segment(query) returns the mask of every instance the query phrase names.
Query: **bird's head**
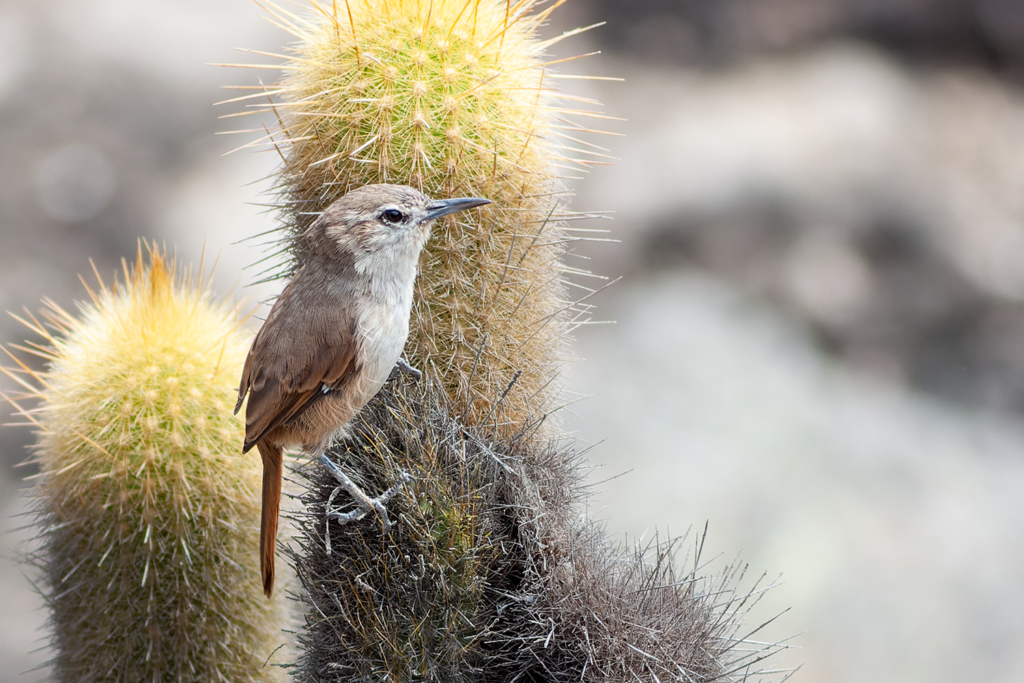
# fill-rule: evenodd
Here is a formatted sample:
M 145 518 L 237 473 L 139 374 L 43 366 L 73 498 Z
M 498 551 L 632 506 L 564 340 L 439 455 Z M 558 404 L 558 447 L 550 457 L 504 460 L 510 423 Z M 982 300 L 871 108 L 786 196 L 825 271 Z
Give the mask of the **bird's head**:
M 464 198 L 435 200 L 409 186 L 385 184 L 372 184 L 352 190 L 330 205 L 310 227 L 310 235 L 315 251 L 333 251 L 339 255 L 354 258 L 357 268 L 383 261 L 382 265 L 399 260 L 411 260 L 415 263 L 429 235 L 432 222 L 442 216 L 490 203 L 488 199 Z

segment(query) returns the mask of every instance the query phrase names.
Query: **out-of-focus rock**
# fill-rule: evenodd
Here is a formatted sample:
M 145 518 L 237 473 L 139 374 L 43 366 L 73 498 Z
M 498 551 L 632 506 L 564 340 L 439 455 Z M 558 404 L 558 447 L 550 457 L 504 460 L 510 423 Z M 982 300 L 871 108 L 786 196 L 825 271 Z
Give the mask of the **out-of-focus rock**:
M 700 267 L 761 297 L 809 324 L 823 345 L 858 368 L 947 397 L 1019 415 L 1024 408 L 1024 282 L 1024 108 L 1024 92 L 973 70 L 915 72 L 870 49 L 847 45 L 716 73 L 626 69 L 627 83 L 604 86 L 599 98 L 616 103 L 615 113 L 629 118 L 629 138 L 618 166 L 596 173 L 579 187 L 580 204 L 616 210 L 613 234 L 622 244 L 588 247 L 599 273 L 642 272 L 688 265 Z
M 770 54 L 802 50 L 840 39 L 853 39 L 875 45 L 903 59 L 922 64 L 969 64 L 1005 73 L 1024 74 L 1024 0 L 714 0 L 589 0 L 575 9 L 582 21 L 608 21 L 602 35 L 602 44 L 634 59 L 680 65 L 720 65 Z

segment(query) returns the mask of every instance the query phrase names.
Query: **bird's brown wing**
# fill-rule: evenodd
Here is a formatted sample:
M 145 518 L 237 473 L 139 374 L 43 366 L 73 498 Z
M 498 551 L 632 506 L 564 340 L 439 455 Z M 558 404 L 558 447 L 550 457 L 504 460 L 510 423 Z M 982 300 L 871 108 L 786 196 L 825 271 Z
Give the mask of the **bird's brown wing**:
M 240 384 L 238 409 L 247 392 L 246 431 L 243 453 L 247 451 L 271 430 L 297 417 L 322 395 L 324 386 L 334 387 L 356 369 L 355 320 L 345 306 L 309 306 L 309 298 L 301 301 L 293 295 L 293 288 L 289 287 L 282 293 L 255 339 L 244 366 Z

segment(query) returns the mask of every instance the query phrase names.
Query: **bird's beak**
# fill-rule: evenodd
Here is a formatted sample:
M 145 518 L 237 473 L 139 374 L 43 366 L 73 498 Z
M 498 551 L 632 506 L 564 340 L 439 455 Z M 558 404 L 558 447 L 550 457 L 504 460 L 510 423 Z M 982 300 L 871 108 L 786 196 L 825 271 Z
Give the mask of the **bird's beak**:
M 479 198 L 454 198 L 452 199 L 440 200 L 434 201 L 427 206 L 427 213 L 425 220 L 432 220 L 447 215 L 491 203 L 491 200 Z

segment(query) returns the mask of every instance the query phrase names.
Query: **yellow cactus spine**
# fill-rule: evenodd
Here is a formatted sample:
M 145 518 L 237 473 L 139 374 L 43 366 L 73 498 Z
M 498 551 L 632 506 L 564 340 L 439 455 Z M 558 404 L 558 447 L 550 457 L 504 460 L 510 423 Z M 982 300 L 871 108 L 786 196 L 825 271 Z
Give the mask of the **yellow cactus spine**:
M 435 197 L 480 196 L 494 200 L 488 208 L 440 220 L 422 258 L 407 353 L 411 362 L 443 386 L 470 423 L 494 420 L 514 434 L 524 423 L 551 408 L 559 388 L 556 376 L 570 329 L 589 308 L 569 299 L 563 277 L 570 270 L 559 261 L 572 237 L 563 222 L 570 216 L 561 205 L 566 170 L 585 168 L 601 157 L 600 148 L 572 137 L 583 128 L 564 119 L 567 115 L 597 115 L 563 108 L 543 52 L 553 41 L 541 42 L 535 31 L 564 0 L 545 5 L 538 0 L 351 0 L 336 2 L 311 1 L 312 12 L 300 17 L 267 2 L 271 19 L 298 38 L 291 57 L 276 67 L 286 74 L 277 85 L 237 99 L 263 101 L 270 94 L 274 104 L 254 104 L 254 111 L 273 111 L 280 128 L 252 145 L 267 145 L 281 153 L 282 167 L 276 189 L 286 226 L 282 246 L 301 264 L 304 251 L 303 230 L 327 205 L 354 187 L 379 182 L 409 184 Z M 493 409 L 513 381 L 518 385 Z M 589 154 L 591 161 L 569 157 Z
M 243 426 L 232 413 L 237 375 L 248 344 L 235 307 L 213 300 L 203 281 L 176 275 L 174 263 L 158 250 L 150 250 L 147 264 L 141 250 L 133 269 L 125 265 L 126 283 L 109 288 L 102 284 L 76 317 L 48 301 L 41 320 L 30 315 L 22 321 L 49 345 L 20 347 L 47 360 L 47 370 L 35 373 L 23 362 L 7 370 L 38 400 L 39 408 L 25 412 L 39 431 L 34 458 L 39 467 L 34 494 L 41 533 L 36 560 L 41 566 L 55 650 L 55 681 L 283 681 L 282 668 L 264 665 L 281 640 L 282 603 L 267 602 L 261 591 L 256 557 L 261 475 L 258 461 L 239 454 Z

